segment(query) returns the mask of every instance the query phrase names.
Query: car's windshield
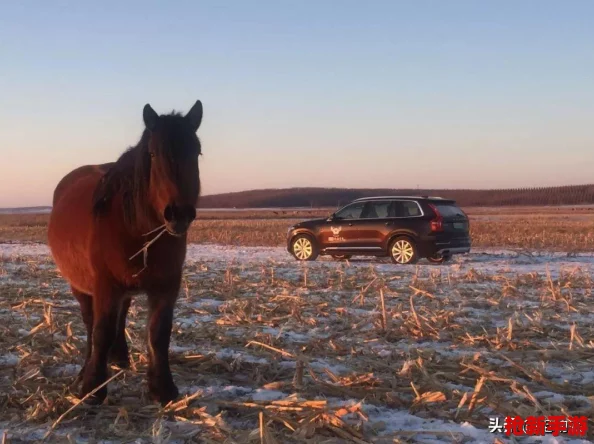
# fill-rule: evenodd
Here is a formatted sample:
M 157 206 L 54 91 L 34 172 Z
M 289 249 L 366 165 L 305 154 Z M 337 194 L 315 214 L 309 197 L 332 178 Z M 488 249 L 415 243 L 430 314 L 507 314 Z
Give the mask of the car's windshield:
M 362 211 L 365 205 L 365 201 L 360 203 L 355 203 L 347 206 L 338 211 L 334 214 L 334 218 L 339 219 L 360 219 Z

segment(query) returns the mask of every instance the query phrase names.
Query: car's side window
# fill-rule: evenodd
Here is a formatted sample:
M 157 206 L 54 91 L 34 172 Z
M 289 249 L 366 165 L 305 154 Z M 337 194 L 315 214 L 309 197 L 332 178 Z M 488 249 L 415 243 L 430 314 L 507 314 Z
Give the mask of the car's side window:
M 378 219 L 387 218 L 389 213 L 389 209 L 392 203 L 388 201 L 371 201 L 368 205 L 364 210 L 362 214 L 361 218 L 368 219 Z
M 404 202 L 405 210 L 407 217 L 417 217 L 422 215 L 421 211 L 418 204 L 416 202 L 412 201 L 407 201 L 409 202 Z
M 359 203 L 355 203 L 350 205 L 335 213 L 335 217 L 338 219 L 359 219 L 365 206 L 365 202 L 361 202 Z
M 415 201 L 394 201 L 390 213 L 392 214 L 388 217 L 404 218 L 407 217 L 414 217 L 421 216 L 421 212 L 419 207 Z

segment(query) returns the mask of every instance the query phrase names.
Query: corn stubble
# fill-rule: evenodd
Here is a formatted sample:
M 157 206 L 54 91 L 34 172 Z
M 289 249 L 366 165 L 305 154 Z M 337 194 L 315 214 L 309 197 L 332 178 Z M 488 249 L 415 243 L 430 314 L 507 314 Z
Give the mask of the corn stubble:
M 464 436 L 446 429 L 398 429 L 389 424 L 391 415 L 407 412 L 421 418 L 468 423 L 485 430 L 491 416 L 583 415 L 593 418 L 594 378 L 581 377 L 594 369 L 594 318 L 591 274 L 585 269 L 562 270 L 560 274 L 463 270 L 459 267 L 413 267 L 413 273 L 395 268 L 357 267 L 348 262 L 312 267 L 293 264 L 230 263 L 225 266 L 207 262 L 188 265 L 174 321 L 171 358 L 173 375 L 185 395 L 164 408 L 149 402 L 144 381 L 147 359 L 144 337 L 146 314 L 143 297 L 136 298 L 131 308 L 127 330 L 133 366 L 124 372 L 113 366 L 107 404 L 97 408 L 80 403 L 72 384 L 83 360 L 85 332 L 76 303 L 50 261 L 17 260 L 0 262 L 0 408 L 8 442 L 17 443 L 44 436 L 52 442 L 73 442 L 80 438 L 151 442 L 183 441 L 229 443 L 356 442 L 419 442 L 428 437 L 463 442 Z M 512 238 L 523 230 L 515 224 L 507 236 Z
M 594 247 L 594 211 L 586 211 L 591 208 L 570 210 L 549 208 L 517 209 L 508 207 L 499 209 L 468 209 L 471 225 L 471 234 L 474 248 L 504 248 L 576 252 L 592 251 Z M 200 243 L 245 246 L 284 246 L 286 242 L 286 233 L 289 226 L 304 219 L 327 216 L 332 210 L 290 211 L 263 211 L 232 212 L 218 211 L 199 212 L 199 218 L 193 223 L 189 235 L 189 242 Z M 15 214 L 13 215 L 0 215 L 0 242 L 28 241 L 35 242 L 46 242 L 47 222 L 49 216 L 42 214 Z
M 490 416 L 575 415 L 594 417 L 594 365 L 594 311 L 592 303 L 592 278 L 588 269 L 572 268 L 555 275 L 546 270 L 535 272 L 448 267 L 416 267 L 416 273 L 395 268 L 355 267 L 349 261 L 316 267 L 270 263 L 214 264 L 208 261 L 187 266 L 175 316 L 171 356 L 172 372 L 184 396 L 164 409 L 149 402 L 145 385 L 146 358 L 144 298 L 137 298 L 131 307 L 127 331 L 132 361 L 130 370 L 112 369 L 108 403 L 97 409 L 79 402 L 73 382 L 83 360 L 86 333 L 76 304 L 51 261 L 17 257 L 0 263 L 0 427 L 6 430 L 1 442 L 19 443 L 44 438 L 52 442 L 74 442 L 78 439 L 154 442 L 172 441 L 235 443 L 348 442 L 420 442 L 426 438 L 464 442 L 462 434 L 446 429 L 414 429 L 390 426 L 391 415 L 407 412 L 421 418 L 468 423 L 485 430 Z M 479 210 L 470 210 L 473 246 L 534 251 L 585 252 L 594 249 L 594 218 L 586 211 L 568 214 L 552 210 Z M 323 217 L 329 212 L 251 212 L 241 215 L 225 211 L 205 214 L 192 226 L 189 242 L 250 246 L 284 246 L 287 226 L 306 217 Z M 48 215 L 1 215 L 0 240 L 45 242 Z

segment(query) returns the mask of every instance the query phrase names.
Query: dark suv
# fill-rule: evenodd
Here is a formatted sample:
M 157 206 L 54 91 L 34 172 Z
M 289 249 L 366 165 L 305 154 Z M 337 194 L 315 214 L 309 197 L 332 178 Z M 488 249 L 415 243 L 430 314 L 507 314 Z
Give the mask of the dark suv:
M 471 245 L 468 216 L 457 206 L 455 201 L 434 197 L 394 197 L 388 196 L 357 199 L 334 213 L 326 219 L 318 219 L 301 222 L 289 228 L 287 236 L 287 249 L 298 261 L 314 261 L 320 254 L 329 255 L 337 259 L 347 259 L 355 255 L 384 257 L 388 256 L 397 264 L 413 264 L 420 258 L 426 258 L 433 263 L 441 263 L 447 261 L 454 254 L 470 252 Z

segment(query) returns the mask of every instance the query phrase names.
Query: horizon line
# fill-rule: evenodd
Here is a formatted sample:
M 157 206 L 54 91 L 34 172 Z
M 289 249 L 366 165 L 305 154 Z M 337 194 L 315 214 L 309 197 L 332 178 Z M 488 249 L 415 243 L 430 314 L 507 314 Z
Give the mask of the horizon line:
M 516 187 L 512 188 L 423 188 L 419 187 L 415 188 L 397 188 L 375 187 L 371 188 L 357 187 L 334 187 L 312 186 L 298 186 L 279 188 L 262 188 L 248 189 L 244 190 L 201 195 L 200 198 L 212 198 L 218 196 L 264 191 L 276 191 L 299 190 L 307 189 L 310 190 L 356 190 L 363 191 L 384 190 L 407 191 L 415 192 L 424 191 L 434 193 L 444 192 L 469 191 L 479 192 L 500 191 L 536 190 L 551 189 L 559 189 L 573 187 L 583 187 L 594 186 L 594 183 L 583 183 L 576 184 L 549 186 Z M 37 205 L 4 207 L 0 207 L 0 210 L 41 209 L 53 207 L 49 204 L 47 205 Z

